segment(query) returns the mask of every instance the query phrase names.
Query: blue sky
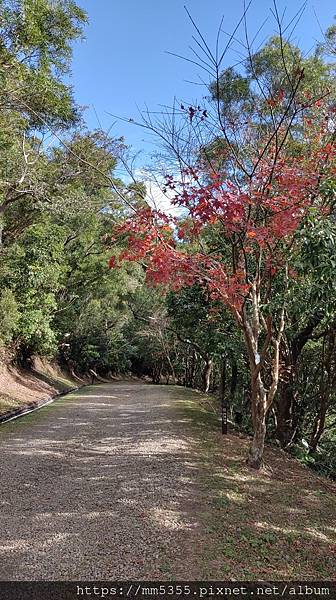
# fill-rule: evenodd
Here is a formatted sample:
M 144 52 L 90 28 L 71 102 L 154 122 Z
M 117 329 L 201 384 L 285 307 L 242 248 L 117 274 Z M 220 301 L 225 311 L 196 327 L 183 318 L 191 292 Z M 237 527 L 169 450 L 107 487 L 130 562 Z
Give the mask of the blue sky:
M 197 99 L 206 93 L 200 84 L 201 71 L 188 63 L 167 54 L 167 51 L 191 57 L 189 49 L 194 31 L 183 7 L 183 0 L 79 0 L 79 4 L 88 12 L 89 24 L 86 30 L 86 41 L 76 44 L 74 50 L 72 84 L 77 102 L 88 107 L 85 113 L 87 123 L 90 128 L 102 127 L 107 130 L 114 120 L 107 112 L 129 118 L 137 118 L 137 107 L 143 108 L 146 103 L 151 110 L 160 110 L 159 104 L 170 105 L 174 96 L 185 101 Z M 210 45 L 214 46 L 219 23 L 224 14 L 223 29 L 231 33 L 242 13 L 243 0 L 187 0 L 185 3 Z M 333 0 L 317 0 L 307 3 L 307 7 L 292 39 L 308 52 L 321 37 L 320 26 L 323 30 L 332 23 L 336 8 Z M 248 14 L 248 26 L 252 38 L 264 20 L 269 17 L 256 42 L 256 46 L 275 31 L 276 24 L 271 15 L 272 0 L 254 0 Z M 117 136 L 124 135 L 127 142 L 137 149 L 149 153 L 152 145 L 142 130 L 130 124 L 118 122 L 112 129 L 112 133 Z M 302 1 L 292 0 L 277 0 L 280 14 L 287 5 L 285 21 L 293 17 L 302 5 Z M 237 60 L 232 53 L 227 59 Z

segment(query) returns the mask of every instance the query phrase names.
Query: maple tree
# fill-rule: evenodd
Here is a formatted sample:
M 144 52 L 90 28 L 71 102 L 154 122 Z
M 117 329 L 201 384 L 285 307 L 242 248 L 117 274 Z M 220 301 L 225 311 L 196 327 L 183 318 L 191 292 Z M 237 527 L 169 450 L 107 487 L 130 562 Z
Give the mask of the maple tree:
M 160 284 L 174 290 L 197 283 L 207 289 L 212 299 L 229 308 L 243 334 L 249 362 L 251 407 L 254 436 L 249 450 L 248 465 L 259 469 L 262 465 L 266 428 L 266 419 L 277 392 L 282 369 L 280 349 L 286 326 L 286 310 L 290 281 L 296 278 L 295 263 L 300 244 L 299 233 L 309 215 L 313 213 L 317 219 L 323 219 L 331 210 L 322 191 L 335 177 L 335 110 L 327 92 L 317 97 L 301 90 L 305 69 L 295 68 L 291 74 L 290 85 L 273 93 L 268 89 L 262 90 L 262 109 L 260 97 L 248 120 L 226 121 L 218 101 L 214 111 L 203 106 L 186 106 L 174 107 L 171 127 L 167 126 L 167 116 L 161 129 L 147 113 L 146 127 L 160 135 L 175 154 L 179 169 L 165 175 L 165 190 L 169 193 L 173 203 L 181 209 L 181 217 L 171 217 L 148 206 L 139 208 L 116 230 L 119 238 L 126 240 L 126 248 L 120 255 L 111 257 L 110 268 L 125 260 L 140 261 L 145 265 L 147 282 L 155 285 Z M 182 149 L 181 140 L 194 139 L 194 148 Z M 184 124 L 176 127 L 177 118 Z

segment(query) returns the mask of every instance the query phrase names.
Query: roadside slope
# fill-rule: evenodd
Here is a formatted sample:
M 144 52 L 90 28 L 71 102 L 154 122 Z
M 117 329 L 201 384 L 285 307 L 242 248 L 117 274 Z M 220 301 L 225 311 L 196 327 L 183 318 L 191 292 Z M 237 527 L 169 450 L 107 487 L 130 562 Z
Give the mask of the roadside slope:
M 70 374 L 65 372 L 55 363 L 51 363 L 38 357 L 34 358 L 31 369 L 26 369 L 20 368 L 12 364 L 3 357 L 0 356 L 0 418 L 13 412 L 36 406 L 42 401 L 61 393 L 68 391 L 83 384 L 85 381 L 74 377 Z
M 251 469 L 245 463 L 251 438 L 241 433 L 231 432 L 227 436 L 221 434 L 217 416 L 212 412 L 208 397 L 192 394 L 177 403 L 194 430 L 195 449 L 203 464 L 201 480 L 202 487 L 206 492 L 207 507 L 202 517 L 203 530 L 207 532 L 204 548 L 204 577 L 208 572 L 214 579 L 257 580 L 333 580 L 336 570 L 336 484 L 324 477 L 318 475 L 281 450 L 270 446 L 265 448 L 265 468 L 259 472 Z

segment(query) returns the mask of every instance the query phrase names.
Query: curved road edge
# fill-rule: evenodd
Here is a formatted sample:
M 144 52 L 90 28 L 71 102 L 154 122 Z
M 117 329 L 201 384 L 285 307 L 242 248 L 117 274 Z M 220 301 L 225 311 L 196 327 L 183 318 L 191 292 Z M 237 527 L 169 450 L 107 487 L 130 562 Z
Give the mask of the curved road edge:
M 15 410 L 9 411 L 0 416 L 0 425 L 21 417 L 25 415 L 40 409 L 52 403 L 59 398 L 68 394 L 79 390 L 86 386 L 86 383 L 84 385 L 67 389 L 67 390 L 56 393 L 55 395 L 49 396 L 47 398 L 32 402 L 28 404 L 23 405 Z

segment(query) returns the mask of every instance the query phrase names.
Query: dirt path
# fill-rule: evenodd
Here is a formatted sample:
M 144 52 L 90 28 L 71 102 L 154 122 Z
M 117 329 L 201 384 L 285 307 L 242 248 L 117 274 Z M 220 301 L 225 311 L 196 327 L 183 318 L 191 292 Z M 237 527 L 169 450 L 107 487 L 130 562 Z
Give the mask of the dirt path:
M 118 383 L 87 388 L 29 416 L 2 426 L 0 432 L 0 451 L 2 466 L 0 477 L 1 501 L 0 532 L 0 579 L 88 579 L 156 578 L 192 576 L 193 566 L 188 560 L 193 554 L 197 521 L 198 490 L 197 479 L 198 466 L 182 418 L 177 416 L 174 404 L 174 388 L 128 383 Z M 176 557 L 181 565 L 177 574 Z
M 0 472 L 0 580 L 100 580 L 135 579 L 276 580 L 333 579 L 336 571 L 336 521 L 335 484 L 315 474 L 277 449 L 269 447 L 266 452 L 267 470 L 258 473 L 247 468 L 244 462 L 249 441 L 245 436 L 233 433 L 221 437 L 217 416 L 209 408 L 209 398 L 182 388 L 131 383 L 117 383 L 86 388 L 35 413 L 0 427 L 0 453 L 2 465 Z

